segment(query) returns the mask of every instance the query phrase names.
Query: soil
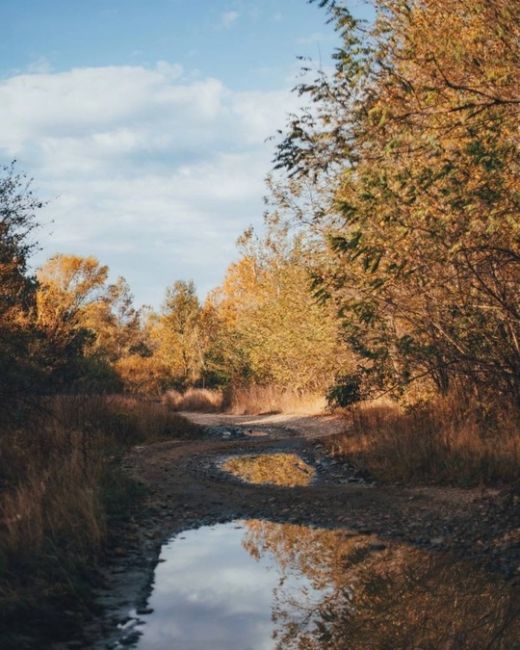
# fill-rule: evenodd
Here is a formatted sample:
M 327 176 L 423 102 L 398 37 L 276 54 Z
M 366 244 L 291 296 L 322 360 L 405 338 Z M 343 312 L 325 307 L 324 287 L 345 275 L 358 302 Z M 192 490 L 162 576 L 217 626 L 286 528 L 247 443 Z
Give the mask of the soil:
M 483 489 L 420 488 L 376 485 L 356 467 L 330 458 L 323 443 L 325 438 L 341 431 L 343 424 L 339 417 L 323 417 L 266 415 L 257 417 L 186 413 L 185 417 L 206 428 L 202 439 L 195 441 L 174 440 L 134 448 L 125 461 L 124 470 L 147 487 L 146 506 L 136 519 L 127 523 L 114 540 L 110 559 L 96 598 L 106 613 L 85 627 L 83 638 L 52 646 L 58 648 L 107 648 L 121 640 L 130 611 L 139 613 L 146 605 L 161 547 L 172 535 L 180 531 L 235 519 L 261 519 L 343 529 L 364 534 L 373 534 L 378 541 L 396 540 L 437 553 L 448 553 L 498 573 L 513 585 L 520 586 L 520 498 L 515 492 Z M 316 470 L 315 479 L 306 487 L 285 487 L 249 484 L 221 470 L 222 459 L 235 455 L 280 452 L 299 455 Z M 103 645 L 97 645 L 92 639 L 104 638 Z

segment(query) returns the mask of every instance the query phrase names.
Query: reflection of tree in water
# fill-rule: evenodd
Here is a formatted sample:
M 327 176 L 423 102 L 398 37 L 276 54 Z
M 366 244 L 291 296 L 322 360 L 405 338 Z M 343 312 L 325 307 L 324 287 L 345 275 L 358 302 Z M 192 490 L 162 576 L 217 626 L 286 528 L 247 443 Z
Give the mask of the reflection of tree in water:
M 466 563 L 457 563 L 439 554 L 431 554 L 406 546 L 383 547 L 368 536 L 350 536 L 344 532 L 313 529 L 304 526 L 280 524 L 263 521 L 249 521 L 243 545 L 254 558 L 270 553 L 280 566 L 282 578 L 274 593 L 273 618 L 277 624 L 276 640 L 278 649 L 319 650 L 396 650 L 400 649 L 435 650 L 510 650 L 520 647 L 520 612 L 519 594 L 497 577 L 474 569 Z M 291 590 L 290 575 L 303 574 L 309 581 L 309 586 Z

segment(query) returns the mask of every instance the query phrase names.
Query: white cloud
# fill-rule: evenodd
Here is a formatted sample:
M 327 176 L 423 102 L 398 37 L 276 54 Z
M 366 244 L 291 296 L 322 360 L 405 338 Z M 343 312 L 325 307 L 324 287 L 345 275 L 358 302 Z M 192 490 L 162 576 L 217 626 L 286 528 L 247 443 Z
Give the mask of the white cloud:
M 20 166 L 36 178 L 35 189 L 51 202 L 43 215 L 49 224 L 38 233 L 44 248 L 39 260 L 58 251 L 97 255 L 117 273 L 128 278 L 140 302 L 159 303 L 164 287 L 177 278 L 194 278 L 203 292 L 217 284 L 234 254 L 234 240 L 248 224 L 261 222 L 263 179 L 270 166 L 273 146 L 265 141 L 284 121 L 295 100 L 288 92 L 234 92 L 214 78 L 190 80 L 178 66 L 162 62 L 151 68 L 132 66 L 82 68 L 56 73 L 21 74 L 0 82 L 0 158 L 18 158 Z
M 236 11 L 228 11 L 223 13 L 220 17 L 219 23 L 218 24 L 219 28 L 224 29 L 228 29 L 237 21 L 239 17 L 239 13 Z

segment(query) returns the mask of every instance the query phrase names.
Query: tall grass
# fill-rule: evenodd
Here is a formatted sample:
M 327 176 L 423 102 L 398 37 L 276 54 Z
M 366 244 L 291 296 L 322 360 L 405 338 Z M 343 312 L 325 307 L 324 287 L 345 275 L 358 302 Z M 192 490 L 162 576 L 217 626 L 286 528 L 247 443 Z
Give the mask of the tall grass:
M 73 428 L 102 435 L 104 440 L 120 448 L 135 444 L 173 437 L 178 438 L 190 438 L 197 435 L 200 429 L 175 412 L 166 404 L 157 401 L 119 395 L 110 396 L 61 396 L 53 400 L 50 407 L 52 417 L 67 428 Z
M 347 457 L 360 466 L 369 470 L 375 478 L 383 481 L 468 486 L 506 483 L 520 480 L 520 415 L 514 411 L 498 408 L 492 413 L 484 414 L 476 406 L 462 402 L 459 396 L 453 395 L 414 408 L 404 409 L 391 402 L 364 403 L 350 408 L 347 414 L 347 432 L 334 440 L 330 445 L 334 454 Z
M 223 404 L 223 396 L 222 391 L 206 389 L 190 388 L 183 394 L 174 390 L 167 391 L 163 396 L 163 403 L 167 405 L 174 410 L 179 411 L 210 412 L 216 412 L 222 410 Z
M 169 389 L 163 396 L 162 403 L 168 406 L 175 411 L 210 412 L 225 412 L 237 415 L 275 413 L 314 414 L 322 413 L 326 408 L 326 401 L 323 396 L 311 393 L 305 393 L 275 386 L 264 386 L 252 385 L 248 387 L 239 388 L 230 386 L 222 390 L 215 390 L 191 388 L 184 393 Z
M 273 413 L 306 414 L 318 414 L 324 412 L 327 403 L 323 396 L 311 393 L 296 391 L 275 386 L 261 386 L 253 385 L 245 388 L 238 388 L 230 387 L 225 391 L 224 400 L 224 406 L 228 412 L 238 415 Z
M 26 416 L 23 426 L 3 425 L 0 439 L 0 628 L 13 627 L 13 620 L 38 615 L 42 608 L 56 611 L 59 603 L 87 601 L 88 570 L 100 553 L 111 527 L 111 515 L 133 507 L 132 500 L 137 492 L 136 487 L 119 469 L 118 459 L 130 445 L 173 437 L 189 438 L 198 435 L 199 429 L 164 405 L 116 396 L 110 397 L 60 397 L 37 404 Z

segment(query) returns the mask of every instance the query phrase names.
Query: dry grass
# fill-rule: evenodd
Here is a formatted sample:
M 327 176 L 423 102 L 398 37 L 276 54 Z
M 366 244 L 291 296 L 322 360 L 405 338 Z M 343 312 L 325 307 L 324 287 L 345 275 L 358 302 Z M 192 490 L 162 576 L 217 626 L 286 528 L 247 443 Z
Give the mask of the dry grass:
M 182 407 L 183 395 L 178 391 L 174 389 L 167 390 L 162 396 L 161 403 L 175 411 L 179 411 Z
M 164 405 L 115 396 L 110 397 L 59 397 L 38 405 L 25 417 L 23 427 L 4 426 L 0 440 L 0 627 L 12 624 L 12 617 L 37 615 L 41 607 L 72 600 L 81 602 L 86 587 L 87 567 L 93 566 L 109 531 L 111 519 L 135 507 L 134 500 L 139 488 L 120 473 L 118 459 L 133 444 L 173 437 L 187 438 L 199 435 L 200 430 Z
M 74 396 L 66 396 L 55 398 L 52 403 L 52 415 L 67 428 L 74 428 L 88 432 L 102 432 L 104 440 L 121 447 L 168 438 L 190 438 L 198 435 L 200 429 L 172 410 L 167 404 L 156 401 L 118 395 L 100 397 Z
M 315 470 L 298 456 L 294 454 L 281 453 L 241 456 L 227 459 L 221 466 L 225 470 L 245 481 L 256 484 L 268 484 L 286 487 L 305 486 L 309 484 L 315 475 Z
M 311 414 L 318 414 L 324 412 L 327 406 L 325 397 L 315 394 L 303 393 L 273 386 L 260 386 L 255 385 L 245 388 L 229 387 L 223 391 L 219 390 L 199 389 L 193 388 L 188 390 L 183 394 L 175 390 L 169 390 L 162 396 L 162 403 L 175 411 L 210 412 L 224 411 L 238 415 L 272 413 Z
M 190 389 L 184 393 L 182 400 L 182 410 L 188 411 L 211 412 L 215 412 L 222 409 L 223 401 L 222 391 L 205 389 Z
M 222 391 L 216 390 L 190 388 L 183 394 L 175 390 L 169 390 L 163 395 L 162 402 L 172 409 L 176 411 L 211 412 L 216 412 L 222 410 L 223 404 L 223 396 Z
M 484 418 L 473 408 L 463 405 L 455 395 L 444 399 L 438 399 L 427 405 L 405 410 L 390 402 L 366 403 L 351 408 L 348 413 L 347 433 L 336 438 L 330 445 L 334 454 L 344 456 L 366 469 L 378 480 L 394 482 L 404 482 L 469 486 L 515 482 L 520 479 L 520 442 L 519 427 L 520 419 L 517 414 L 503 410 L 497 416 Z
M 230 388 L 225 392 L 224 405 L 227 411 L 236 415 L 275 413 L 302 414 L 310 415 L 324 412 L 326 408 L 326 401 L 323 396 L 311 393 L 304 393 L 274 386 L 258 386 L 254 385 L 246 388 Z

